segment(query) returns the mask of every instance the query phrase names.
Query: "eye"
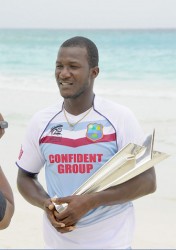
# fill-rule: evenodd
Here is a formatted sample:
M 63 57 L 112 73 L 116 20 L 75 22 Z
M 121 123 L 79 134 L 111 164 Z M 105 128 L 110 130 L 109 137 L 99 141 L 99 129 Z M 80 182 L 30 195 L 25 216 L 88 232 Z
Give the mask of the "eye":
M 63 68 L 63 65 L 56 65 L 56 68 L 61 69 Z
M 71 65 L 70 68 L 74 69 L 78 69 L 79 67 L 76 65 Z

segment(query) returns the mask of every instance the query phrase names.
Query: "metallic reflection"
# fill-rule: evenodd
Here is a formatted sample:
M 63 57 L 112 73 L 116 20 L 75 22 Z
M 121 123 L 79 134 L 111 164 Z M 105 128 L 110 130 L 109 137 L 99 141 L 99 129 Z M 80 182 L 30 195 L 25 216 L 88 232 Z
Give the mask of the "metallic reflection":
M 142 146 L 130 143 L 118 152 L 108 161 L 95 173 L 84 183 L 72 194 L 75 195 L 80 195 L 89 193 L 102 191 L 106 189 L 123 183 L 129 180 L 142 173 L 161 161 L 170 156 L 165 153 L 160 152 L 156 151 L 153 151 L 154 137 L 154 131 L 153 134 L 147 136 Z M 65 204 L 59 205 L 54 204 L 58 212 L 62 212 L 67 206 L 66 202 Z

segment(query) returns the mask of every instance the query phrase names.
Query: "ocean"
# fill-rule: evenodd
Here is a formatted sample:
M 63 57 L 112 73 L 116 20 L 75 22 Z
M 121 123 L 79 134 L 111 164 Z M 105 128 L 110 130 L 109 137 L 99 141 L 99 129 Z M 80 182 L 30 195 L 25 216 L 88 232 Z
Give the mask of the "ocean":
M 95 82 L 95 93 L 96 93 L 130 107 L 147 131 L 156 128 L 159 142 L 162 141 L 170 146 L 176 145 L 176 113 L 174 108 L 176 100 L 176 30 L 59 30 L 31 29 L 25 30 L 11 29 L 0 29 L 0 110 L 7 118 L 11 124 L 18 124 L 25 127 L 30 117 L 38 110 L 58 100 L 60 97 L 54 74 L 56 57 L 60 45 L 68 38 L 79 35 L 87 37 L 94 41 L 99 50 L 99 61 L 100 73 Z M 169 126 L 169 133 L 165 132 Z M 172 152 L 176 150 L 172 146 Z
M 54 74 L 56 57 L 58 49 L 62 42 L 70 37 L 78 35 L 85 36 L 93 40 L 96 44 L 99 50 L 100 62 L 100 73 L 97 79 L 97 88 L 101 93 L 105 93 L 109 95 L 146 96 L 176 97 L 176 30 L 43 30 L 31 29 L 27 30 L 9 29 L 0 29 L 0 89 L 15 89 L 33 91 L 43 91 L 50 92 L 55 91 L 55 83 Z M 116 91 L 111 92 L 112 88 Z

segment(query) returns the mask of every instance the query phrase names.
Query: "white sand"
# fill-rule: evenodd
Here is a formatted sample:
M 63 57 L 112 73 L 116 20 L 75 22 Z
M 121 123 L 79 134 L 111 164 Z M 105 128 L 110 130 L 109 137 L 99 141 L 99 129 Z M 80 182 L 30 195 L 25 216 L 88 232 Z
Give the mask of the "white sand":
M 136 230 L 134 240 L 133 248 L 144 249 L 172 249 L 176 248 L 176 186 L 175 182 L 176 170 L 176 116 L 174 108 L 176 104 L 176 99 L 166 99 L 142 98 L 137 100 L 133 98 L 124 98 L 120 97 L 118 101 L 130 107 L 134 112 L 140 121 L 146 132 L 151 132 L 154 127 L 156 129 L 155 150 L 166 152 L 172 155 L 171 157 L 156 166 L 157 179 L 158 185 L 157 191 L 153 194 L 139 199 L 134 202 L 136 213 Z M 51 94 L 49 95 L 38 93 L 14 91 L 7 92 L 6 90 L 0 90 L 0 96 L 1 112 L 9 122 L 9 126 L 4 137 L 0 143 L 0 163 L 13 189 L 15 198 L 16 208 L 10 227 L 0 232 L 0 249 L 9 249 L 36 249 L 43 248 L 42 227 L 42 210 L 27 203 L 17 191 L 16 182 L 17 169 L 14 163 L 18 155 L 20 146 L 28 120 L 33 113 L 41 108 L 46 106 L 57 99 L 57 94 Z M 40 176 L 41 183 L 44 183 L 44 173 L 42 172 Z

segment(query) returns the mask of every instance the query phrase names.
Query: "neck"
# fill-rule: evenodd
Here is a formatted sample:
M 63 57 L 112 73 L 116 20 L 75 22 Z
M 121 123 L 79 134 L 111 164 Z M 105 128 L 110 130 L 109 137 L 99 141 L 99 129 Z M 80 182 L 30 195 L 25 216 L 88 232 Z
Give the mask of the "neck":
M 85 97 L 82 99 L 78 98 L 72 99 L 73 98 L 64 99 L 64 107 L 66 111 L 74 115 L 78 115 L 84 112 L 90 108 L 92 107 L 94 98 L 94 93 L 92 93 L 92 95 L 85 98 Z

